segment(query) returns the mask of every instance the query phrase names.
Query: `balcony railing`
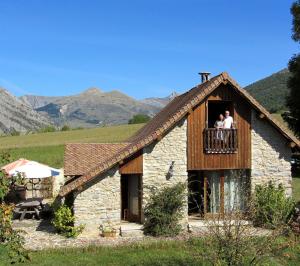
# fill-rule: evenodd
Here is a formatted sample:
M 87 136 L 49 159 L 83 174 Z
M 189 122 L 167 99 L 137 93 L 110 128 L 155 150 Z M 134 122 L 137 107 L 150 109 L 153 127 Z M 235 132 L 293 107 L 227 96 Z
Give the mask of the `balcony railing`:
M 204 149 L 206 153 L 234 153 L 237 151 L 238 145 L 237 133 L 237 129 L 222 129 L 210 128 L 206 128 L 204 131 Z

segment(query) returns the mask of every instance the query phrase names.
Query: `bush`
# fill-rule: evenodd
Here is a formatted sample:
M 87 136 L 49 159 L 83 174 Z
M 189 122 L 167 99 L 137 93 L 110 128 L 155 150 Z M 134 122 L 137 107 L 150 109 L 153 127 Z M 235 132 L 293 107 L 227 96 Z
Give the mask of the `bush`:
M 61 131 L 68 131 L 72 129 L 68 126 L 68 125 L 64 125 L 61 129 Z
M 47 126 L 39 130 L 39 134 L 40 133 L 55 132 L 56 130 L 57 129 L 53 126 Z
M 148 122 L 151 118 L 147 115 L 143 114 L 136 114 L 138 115 L 134 115 L 133 118 L 131 118 L 128 122 L 128 124 L 135 124 L 144 123 Z
M 74 226 L 75 217 L 74 216 L 71 210 L 68 206 L 64 205 L 62 205 L 55 211 L 54 215 L 54 219 L 52 222 L 55 227 L 59 233 L 67 237 L 76 237 L 83 231 L 84 227 L 83 225 L 78 226 Z
M 178 234 L 182 229 L 181 225 L 178 223 L 183 216 L 183 209 L 186 199 L 186 187 L 183 183 L 179 183 L 171 187 L 167 187 L 159 190 L 150 187 L 151 191 L 149 202 L 145 207 L 144 216 L 145 214 L 145 221 L 143 229 L 144 233 L 149 235 L 156 236 L 173 236 Z
M 12 225 L 12 221 L 13 211 L 15 206 L 13 205 L 4 204 L 0 204 L 0 244 L 6 247 L 11 264 L 19 262 L 24 262 L 27 260 L 29 260 L 29 256 L 27 251 L 25 250 L 23 246 L 25 242 L 24 237 L 20 235 L 20 231 L 13 230 Z
M 285 191 L 282 185 L 280 185 L 277 187 L 271 182 L 265 185 L 257 185 L 255 188 L 255 193 L 253 201 L 253 221 L 255 225 L 264 227 L 274 229 L 282 225 L 286 225 L 295 207 L 295 204 L 293 200 L 285 195 Z

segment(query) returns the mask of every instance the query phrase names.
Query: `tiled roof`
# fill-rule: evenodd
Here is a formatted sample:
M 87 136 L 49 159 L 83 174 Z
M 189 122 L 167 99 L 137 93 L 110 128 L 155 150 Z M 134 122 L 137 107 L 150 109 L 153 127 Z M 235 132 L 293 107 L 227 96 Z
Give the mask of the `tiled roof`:
M 83 175 L 96 166 L 100 163 L 104 162 L 106 160 L 110 157 L 114 155 L 123 148 L 129 144 L 127 143 L 110 143 L 106 144 L 98 143 L 80 143 L 76 144 L 72 143 L 70 144 L 66 144 L 65 148 L 64 161 L 64 175 L 68 176 L 79 175 Z
M 234 89 L 244 97 L 254 108 L 265 116 L 267 121 L 271 123 L 274 127 L 290 141 L 294 143 L 300 148 L 300 141 L 275 120 L 271 116 L 248 92 L 239 87 L 239 86 L 225 71 L 209 80 L 193 88 L 187 92 L 175 98 L 164 108 L 146 125 L 137 132 L 133 137 L 128 140 L 130 143 L 123 148 L 114 155 L 101 162 L 93 168 L 75 180 L 67 184 L 61 188 L 60 195 L 63 196 L 74 190 L 93 179 L 96 176 L 102 173 L 132 155 L 139 150 L 157 140 L 165 134 L 180 120 L 197 105 L 222 84 L 231 84 L 233 89 Z

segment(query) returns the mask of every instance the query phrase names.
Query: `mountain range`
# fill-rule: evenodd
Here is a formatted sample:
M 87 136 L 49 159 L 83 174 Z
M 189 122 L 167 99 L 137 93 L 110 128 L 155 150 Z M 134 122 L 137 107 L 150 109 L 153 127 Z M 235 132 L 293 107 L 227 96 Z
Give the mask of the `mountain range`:
M 121 92 L 116 90 L 108 92 L 104 92 L 97 88 L 90 88 L 76 95 L 57 97 L 50 97 L 31 95 L 25 95 L 20 98 L 25 104 L 29 105 L 33 108 L 40 114 L 49 118 L 55 125 L 60 126 L 66 124 L 72 127 L 92 127 L 102 125 L 122 124 L 127 123 L 130 118 L 136 114 L 145 114 L 152 117 L 176 95 L 174 94 L 164 98 L 149 98 L 139 101 Z
M 52 124 L 57 126 L 68 125 L 71 127 L 92 127 L 104 125 L 122 124 L 127 123 L 130 118 L 136 114 L 146 114 L 152 117 L 177 95 L 176 91 L 167 97 L 162 98 L 156 97 L 137 100 L 119 91 L 115 90 L 108 92 L 104 92 L 100 89 L 92 87 L 78 94 L 69 96 L 54 97 L 31 95 L 25 95 L 18 98 L 12 95 L 4 89 L 0 89 L 0 134 L 6 134 L 15 131 L 25 132 L 30 131 L 34 131 Z M 286 68 L 270 76 L 256 82 L 245 87 L 257 100 L 271 112 L 286 110 L 285 102 L 285 98 L 288 93 L 288 89 L 286 84 L 290 74 Z
M 6 90 L 0 87 L 0 134 L 7 134 L 15 132 L 22 132 L 35 131 L 39 129 L 47 126 L 51 123 L 49 119 L 35 111 L 32 107 L 24 103 L 19 99 L 11 94 Z

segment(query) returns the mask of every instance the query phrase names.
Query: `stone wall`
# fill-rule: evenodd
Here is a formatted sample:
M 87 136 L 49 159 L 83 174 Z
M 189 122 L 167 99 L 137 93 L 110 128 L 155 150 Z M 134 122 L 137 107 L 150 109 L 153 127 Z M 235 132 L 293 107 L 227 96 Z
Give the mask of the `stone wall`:
M 252 110 L 252 116 L 251 120 L 252 128 L 251 132 L 252 144 L 252 163 L 251 178 L 252 190 L 254 189 L 255 185 L 265 183 L 269 181 L 273 181 L 277 184 L 282 184 L 286 189 L 286 194 L 291 197 L 292 193 L 292 184 L 290 160 L 291 156 L 291 150 L 287 144 L 287 140 L 273 127 L 265 120 L 258 118 L 256 112 Z
M 187 123 L 186 119 L 184 119 L 176 125 L 170 132 L 159 141 L 150 145 L 144 149 L 143 160 L 143 207 L 144 207 L 149 197 L 149 186 L 154 186 L 158 188 L 165 186 L 170 186 L 180 182 L 187 183 L 188 176 L 187 171 Z M 185 217 L 184 221 L 187 222 L 188 210 L 187 204 L 186 203 L 184 214 L 185 212 Z M 173 167 L 173 175 L 168 175 L 169 169 Z
M 118 167 L 115 167 L 96 178 L 91 182 L 85 185 L 82 191 L 75 195 L 74 200 L 74 213 L 76 221 L 76 225 L 83 224 L 85 225 L 85 233 L 100 233 L 99 229 L 100 225 L 106 225 L 109 223 L 117 229 L 120 225 L 120 210 L 121 202 L 120 175 L 118 171 Z

